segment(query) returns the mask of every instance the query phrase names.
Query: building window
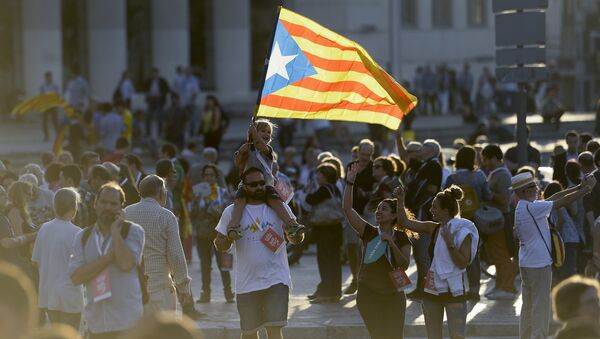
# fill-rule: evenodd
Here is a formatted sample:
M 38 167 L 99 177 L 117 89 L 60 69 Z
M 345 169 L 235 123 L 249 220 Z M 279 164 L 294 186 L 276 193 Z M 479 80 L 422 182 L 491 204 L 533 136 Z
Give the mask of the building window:
M 486 25 L 486 17 L 487 11 L 486 0 L 468 0 L 468 25 L 472 27 L 481 27 Z
M 151 24 L 151 9 L 150 2 L 145 0 L 127 0 L 126 6 L 127 22 L 127 69 L 137 91 L 143 90 L 145 80 L 150 76 L 152 65 Z
M 215 90 L 215 80 L 214 43 L 213 0 L 189 0 L 189 7 L 190 41 L 190 63 L 195 72 L 201 79 L 201 86 L 203 90 Z
M 74 73 L 80 73 L 84 78 L 88 78 L 88 53 L 87 14 L 86 1 L 74 0 L 62 0 L 61 5 L 62 44 L 63 74 L 63 81 L 66 83 Z
M 402 25 L 403 27 L 414 28 L 418 26 L 418 0 L 402 0 L 401 11 Z
M 252 48 L 251 55 L 251 81 L 252 89 L 258 90 L 262 82 L 264 63 L 267 52 L 271 46 L 269 45 L 273 32 L 277 11 L 277 7 L 281 2 L 277 0 L 251 0 L 251 44 Z
M 453 10 L 452 5 L 452 0 L 432 0 L 432 24 L 434 28 L 450 28 L 452 25 Z

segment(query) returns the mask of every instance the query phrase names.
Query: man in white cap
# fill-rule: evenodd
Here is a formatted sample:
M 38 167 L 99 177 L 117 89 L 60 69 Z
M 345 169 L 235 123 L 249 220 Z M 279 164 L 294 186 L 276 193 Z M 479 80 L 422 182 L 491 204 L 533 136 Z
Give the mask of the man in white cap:
M 511 178 L 511 189 L 519 199 L 515 212 L 515 229 L 520 242 L 519 255 L 519 264 L 522 280 L 521 288 L 523 301 L 522 305 L 519 330 L 521 338 L 546 338 L 548 334 L 551 308 L 550 299 L 553 260 L 551 254 L 552 245 L 549 225 L 547 220 L 552 210 L 560 208 L 565 206 L 589 193 L 597 180 L 592 176 L 586 176 L 580 185 L 559 192 L 544 200 L 538 200 L 539 188 L 532 174 L 526 171 Z

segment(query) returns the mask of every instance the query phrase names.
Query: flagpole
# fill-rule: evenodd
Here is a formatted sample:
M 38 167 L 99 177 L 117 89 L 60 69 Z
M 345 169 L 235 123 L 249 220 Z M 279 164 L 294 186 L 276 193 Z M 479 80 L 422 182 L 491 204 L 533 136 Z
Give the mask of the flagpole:
M 282 0 L 280 5 L 277 8 L 277 12 L 273 28 L 269 45 L 264 63 L 261 79 L 261 81 L 258 92 L 257 97 L 256 105 L 255 106 L 255 110 L 253 114 L 252 121 L 253 122 L 255 121 L 259 108 L 266 75 L 268 68 L 269 62 L 271 55 L 273 44 L 281 10 L 283 6 L 283 0 Z

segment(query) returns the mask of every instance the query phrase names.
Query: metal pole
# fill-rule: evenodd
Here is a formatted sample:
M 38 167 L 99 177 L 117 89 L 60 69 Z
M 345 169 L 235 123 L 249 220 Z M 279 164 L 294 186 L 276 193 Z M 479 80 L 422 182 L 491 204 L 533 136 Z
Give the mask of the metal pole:
M 524 84 L 520 82 L 519 86 L 519 90 L 515 97 L 516 101 L 516 107 L 518 107 L 517 114 L 517 147 L 518 161 L 520 167 L 528 163 L 528 154 L 527 150 L 529 141 L 527 135 L 527 126 L 526 122 L 527 114 L 527 93 Z

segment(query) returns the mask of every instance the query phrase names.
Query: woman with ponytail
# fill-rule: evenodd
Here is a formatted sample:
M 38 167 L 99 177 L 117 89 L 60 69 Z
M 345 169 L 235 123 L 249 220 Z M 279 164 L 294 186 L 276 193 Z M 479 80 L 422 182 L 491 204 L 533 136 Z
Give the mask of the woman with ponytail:
M 353 164 L 347 174 L 343 200 L 343 209 L 350 225 L 358 234 L 362 241 L 364 248 L 362 262 L 358 276 L 358 286 L 356 303 L 361 316 L 369 332 L 371 338 L 403 338 L 403 334 L 406 305 L 406 299 L 403 289 L 411 284 L 404 272 L 409 267 L 411 243 L 408 236 L 414 234 L 398 225 L 397 208 L 401 205 L 394 199 L 385 199 L 379 203 L 375 212 L 375 219 L 377 226 L 369 224 L 353 208 L 353 188 L 358 170 L 358 164 Z M 403 211 L 404 216 L 408 212 Z
M 453 185 L 443 191 L 438 193 L 434 199 L 430 211 L 432 215 L 433 221 L 419 221 L 406 215 L 404 211 L 404 190 L 401 186 L 395 189 L 394 195 L 398 200 L 398 220 L 401 225 L 415 232 L 432 234 L 432 240 L 429 250 L 431 261 L 431 266 L 425 281 L 425 294 L 423 300 L 423 308 L 428 336 L 431 339 L 442 338 L 442 331 L 444 312 L 445 310 L 448 322 L 450 338 L 465 338 L 467 308 L 466 297 L 469 291 L 469 286 L 466 268 L 476 255 L 479 236 L 475 225 L 470 221 L 460 217 L 459 201 L 463 198 L 463 191 L 457 186 Z

